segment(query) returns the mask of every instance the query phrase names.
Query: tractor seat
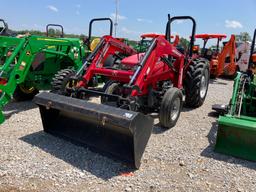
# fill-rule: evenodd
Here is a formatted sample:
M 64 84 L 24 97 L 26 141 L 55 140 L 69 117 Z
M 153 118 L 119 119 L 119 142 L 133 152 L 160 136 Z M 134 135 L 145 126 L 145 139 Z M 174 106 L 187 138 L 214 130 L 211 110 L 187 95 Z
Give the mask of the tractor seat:
M 109 55 L 105 60 L 103 63 L 103 67 L 106 68 L 112 68 L 114 65 L 115 61 L 115 57 L 113 55 Z
M 108 56 L 103 63 L 103 67 L 106 68 L 111 69 L 115 67 L 113 66 L 119 65 L 121 64 L 121 60 L 125 57 L 123 55 L 118 52 L 116 52 L 116 53 L 108 55 Z
M 251 57 L 251 60 L 253 64 L 252 65 L 251 69 L 253 74 L 256 75 L 256 53 L 253 53 Z
M 253 53 L 251 57 L 252 62 L 255 63 L 256 63 L 256 53 Z
M 184 47 L 180 46 L 182 45 L 177 45 L 179 46 L 176 46 L 176 48 L 180 53 L 185 54 L 185 50 Z
M 123 59 L 122 60 L 121 62 L 123 65 L 127 65 L 131 66 L 138 65 L 140 61 L 140 60 L 138 59 L 143 57 L 145 53 L 140 53 L 138 54 L 137 54 L 127 57 Z
M 211 60 L 213 55 L 213 51 L 210 49 L 204 48 L 206 49 L 202 49 L 202 53 L 203 57 L 207 59 L 207 60 Z

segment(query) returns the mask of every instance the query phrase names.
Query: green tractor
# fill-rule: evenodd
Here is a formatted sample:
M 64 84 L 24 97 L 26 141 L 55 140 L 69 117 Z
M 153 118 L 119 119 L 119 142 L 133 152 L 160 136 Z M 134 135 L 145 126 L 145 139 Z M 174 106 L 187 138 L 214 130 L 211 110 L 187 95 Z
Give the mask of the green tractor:
M 214 105 L 213 109 L 222 114 L 218 120 L 218 127 L 217 138 L 215 148 L 216 152 L 222 153 L 249 160 L 256 161 L 256 57 L 255 50 L 256 29 L 255 29 L 252 43 L 251 48 L 248 70 L 246 73 L 241 73 L 239 72 L 234 81 L 233 94 L 229 106 L 221 105 Z
M 137 44 L 133 46 L 136 51 L 140 53 L 146 52 L 146 51 L 149 47 L 154 39 L 160 36 L 163 37 L 164 37 L 166 36 L 162 34 L 150 33 L 145 33 L 147 34 L 143 34 L 139 37 L 141 37 L 141 39 Z M 180 36 L 176 35 L 174 40 L 173 45 L 176 46 L 179 44 L 179 37 Z M 174 36 L 171 36 L 171 38 L 174 38 Z
M 8 24 L 2 19 L 0 19 L 0 36 L 13 36 L 16 34 L 8 28 Z
M 63 38 L 64 34 L 62 25 L 51 24 L 47 25 L 47 36 L 37 36 L 33 35 L 23 36 L 21 38 L 0 36 L 0 124 L 4 122 L 3 108 L 13 98 L 17 101 L 31 100 L 40 90 L 50 90 L 52 79 L 58 71 L 63 70 L 67 73 L 71 70 L 78 70 L 82 65 L 90 51 L 88 47 L 94 42 L 95 43 L 94 39 L 91 43 L 92 22 L 106 20 L 110 20 L 110 35 L 112 35 L 112 29 L 113 27 L 112 20 L 108 18 L 99 18 L 91 20 L 89 30 L 89 37 L 86 42 L 84 42 L 78 38 Z M 50 26 L 61 28 L 60 38 L 48 37 Z

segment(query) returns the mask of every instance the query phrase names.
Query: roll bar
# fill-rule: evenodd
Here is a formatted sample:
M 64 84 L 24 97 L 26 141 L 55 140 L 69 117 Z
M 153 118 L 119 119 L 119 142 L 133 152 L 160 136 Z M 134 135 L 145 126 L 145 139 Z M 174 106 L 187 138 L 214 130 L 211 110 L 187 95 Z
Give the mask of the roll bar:
M 189 56 L 192 57 L 192 53 L 195 39 L 196 26 L 196 22 L 194 18 L 190 16 L 178 16 L 170 17 L 170 14 L 168 14 L 168 21 L 166 27 L 166 38 L 170 43 L 171 37 L 171 25 L 174 21 L 179 20 L 191 20 L 193 25 L 192 28 L 192 32 L 190 42 L 189 52 Z
M 49 27 L 59 27 L 61 29 L 61 33 L 60 37 L 62 37 L 63 39 L 64 35 L 64 30 L 62 25 L 58 24 L 48 24 L 46 27 L 46 35 L 48 38 L 49 34 Z

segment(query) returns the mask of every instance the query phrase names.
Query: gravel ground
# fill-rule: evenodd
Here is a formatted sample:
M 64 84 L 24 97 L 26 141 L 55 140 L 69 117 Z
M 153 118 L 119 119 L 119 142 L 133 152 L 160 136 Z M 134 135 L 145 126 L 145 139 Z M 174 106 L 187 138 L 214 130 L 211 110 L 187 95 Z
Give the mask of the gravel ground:
M 256 163 L 251 162 L 215 153 L 213 151 L 217 128 L 216 123 L 216 119 L 211 112 L 211 105 L 217 103 L 228 103 L 232 90 L 233 81 L 219 79 L 211 82 L 207 98 L 203 106 L 194 110 L 184 109 L 176 126 L 169 130 L 165 131 L 159 127 L 155 126 L 143 157 L 140 169 L 135 171 L 131 170 L 121 163 L 117 162 L 81 147 L 76 146 L 63 140 L 47 134 L 42 131 L 42 126 L 38 109 L 32 102 L 12 103 L 6 107 L 5 112 L 9 118 L 0 128 L 0 192 L 5 191 L 93 191 L 203 191 L 256 191 Z

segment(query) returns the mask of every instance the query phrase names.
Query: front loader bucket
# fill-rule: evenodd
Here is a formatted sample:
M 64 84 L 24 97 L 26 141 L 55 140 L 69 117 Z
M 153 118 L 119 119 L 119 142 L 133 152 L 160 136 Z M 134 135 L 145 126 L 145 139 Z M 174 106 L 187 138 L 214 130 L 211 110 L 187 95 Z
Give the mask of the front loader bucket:
M 218 122 L 218 130 L 216 143 L 215 147 L 215 151 L 248 160 L 256 161 L 256 118 L 250 117 L 246 117 L 242 116 L 239 118 L 228 116 L 220 116 Z
M 139 168 L 142 156 L 152 131 L 153 125 L 153 119 L 140 113 L 100 104 L 92 103 L 82 100 L 46 92 L 41 92 L 34 99 L 35 103 L 39 106 L 43 125 L 44 131 L 51 134 L 65 138 L 79 145 L 85 145 L 89 147 L 93 150 L 126 162 L 134 167 Z

